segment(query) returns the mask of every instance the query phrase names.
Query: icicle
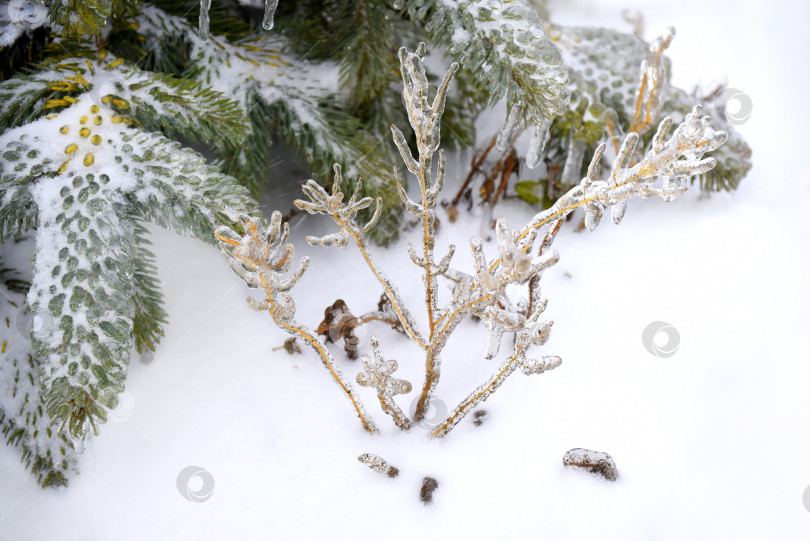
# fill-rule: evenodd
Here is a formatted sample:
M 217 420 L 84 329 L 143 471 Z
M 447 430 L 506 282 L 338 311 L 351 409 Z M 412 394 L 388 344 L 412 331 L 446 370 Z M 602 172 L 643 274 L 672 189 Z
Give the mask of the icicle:
M 567 150 L 567 154 L 561 177 L 561 182 L 564 187 L 575 185 L 581 181 L 580 174 L 584 157 L 585 143 L 583 140 L 574 138 L 573 133 L 569 135 Z
M 504 124 L 500 130 L 497 137 L 496 144 L 497 148 L 501 151 L 505 151 L 510 145 L 520 127 L 520 115 L 517 107 L 512 107 L 506 119 Z
M 262 25 L 265 30 L 271 30 L 274 25 L 274 16 L 279 0 L 265 0 L 265 7 L 264 16 L 263 20 Z
M 529 168 L 532 169 L 536 168 L 539 164 L 543 155 L 543 151 L 549 138 L 550 119 L 544 119 L 542 123 L 535 125 L 534 132 L 529 147 L 526 158 L 526 163 Z
M 200 0 L 199 27 L 199 33 L 200 37 L 203 41 L 207 41 L 209 37 L 209 11 L 211 0 Z

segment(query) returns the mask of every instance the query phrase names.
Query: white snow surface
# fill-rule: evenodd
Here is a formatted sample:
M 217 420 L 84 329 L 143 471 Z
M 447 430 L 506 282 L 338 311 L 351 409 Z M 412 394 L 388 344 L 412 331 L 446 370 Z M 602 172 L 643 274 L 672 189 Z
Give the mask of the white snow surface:
M 576 233 L 569 222 L 554 242 L 561 261 L 543 275 L 543 292 L 555 327 L 540 354 L 561 356 L 563 365 L 544 375 L 514 374 L 483 406 L 489 413 L 480 428 L 468 417 L 443 441 L 431 441 L 420 427 L 401 433 L 380 410 L 373 390 L 357 388 L 383 433 L 376 437 L 364 433 L 349 404 L 313 353 L 291 356 L 278 348 L 288 336 L 273 326 L 268 314 L 250 311 L 244 300 L 250 293 L 211 246 L 152 227 L 156 253 L 171 322 L 151 364 L 132 361 L 123 408 L 92 442 L 69 489 L 42 490 L 20 464 L 18 450 L 0 445 L 0 540 L 79 539 L 594 539 L 605 540 L 762 539 L 797 540 L 810 538 L 810 514 L 801 499 L 810 482 L 810 372 L 805 341 L 810 322 L 806 209 L 810 199 L 803 130 L 810 118 L 802 103 L 809 74 L 801 73 L 802 27 L 810 12 L 804 2 L 706 1 L 656 2 L 559 0 L 549 6 L 557 22 L 622 27 L 622 7 L 643 9 L 650 39 L 670 24 L 679 31 L 668 53 L 674 59 L 674 84 L 684 87 L 722 75 L 753 98 L 753 115 L 739 128 L 753 148 L 753 168 L 736 194 L 706 197 L 693 190 L 670 204 L 657 200 L 633 201 L 620 227 L 608 221 L 592 233 Z M 314 261 L 294 292 L 298 318 L 314 328 L 335 298 L 342 297 L 356 314 L 374 308 L 380 292 L 355 250 L 306 246 L 303 236 L 333 231 L 325 217 L 307 217 L 292 228 L 298 256 L 311 255 Z M 438 396 L 449 410 L 496 369 L 502 357 L 484 362 L 482 326 L 469 322 L 459 328 L 445 350 Z M 404 246 L 416 233 L 407 233 L 396 246 L 374 252 L 377 262 L 394 281 L 425 328 L 421 284 Z M 399 360 L 398 375 L 421 387 L 423 371 L 421 351 L 390 330 L 370 326 L 386 357 Z M 563 453 L 578 446 L 611 454 L 620 478 L 614 483 L 562 467 Z M 480 216 L 463 214 L 455 225 L 444 219 L 436 241 L 439 254 L 452 242 L 459 246 L 452 266 L 467 271 L 472 263 L 466 238 L 478 231 Z M 679 330 L 681 346 L 671 358 L 654 357 L 642 346 L 642 331 L 653 321 L 665 321 Z M 216 483 L 209 500 L 197 504 L 180 497 L 176 484 L 179 472 L 192 464 L 208 471 Z M 395 480 L 374 472 L 356 458 L 366 452 L 377 454 L 401 471 Z M 469 168 L 469 153 L 448 158 L 448 198 Z M 516 227 L 533 212 L 521 202 L 506 201 L 495 209 Z M 433 505 L 424 507 L 417 496 L 424 475 L 438 479 Z M 503 121 L 503 109 L 482 116 L 480 138 L 490 137 Z M 352 379 L 362 367 L 332 347 L 343 372 Z M 274 193 L 272 204 L 286 209 L 299 193 Z M 407 412 L 417 390 L 396 400 Z

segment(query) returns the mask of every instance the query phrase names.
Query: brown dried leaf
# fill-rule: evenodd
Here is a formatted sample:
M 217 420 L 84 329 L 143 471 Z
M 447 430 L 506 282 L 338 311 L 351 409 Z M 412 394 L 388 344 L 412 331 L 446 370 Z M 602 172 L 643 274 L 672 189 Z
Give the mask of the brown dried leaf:
M 355 328 L 363 324 L 363 321 L 357 318 L 351 313 L 346 304 L 342 299 L 337 299 L 331 306 L 326 308 L 324 314 L 324 319 L 319 325 L 316 332 L 320 335 L 325 337 L 326 342 L 338 343 L 342 339 L 344 348 L 349 359 L 356 360 L 358 355 L 359 338 L 355 335 Z
M 288 354 L 292 355 L 296 353 L 300 354 L 302 351 L 297 343 L 295 336 L 284 341 L 283 345 L 272 349 L 276 351 L 280 349 L 284 349 Z
M 424 505 L 428 505 L 432 503 L 433 497 L 433 493 L 438 486 L 437 480 L 431 477 L 426 477 L 423 479 L 422 486 L 420 492 L 420 499 Z

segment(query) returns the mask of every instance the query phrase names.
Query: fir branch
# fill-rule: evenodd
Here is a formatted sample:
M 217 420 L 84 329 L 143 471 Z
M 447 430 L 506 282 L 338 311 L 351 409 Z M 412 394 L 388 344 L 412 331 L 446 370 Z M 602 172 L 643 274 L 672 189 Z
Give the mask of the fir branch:
M 147 129 L 156 130 L 160 129 L 169 136 L 175 138 L 179 135 L 189 140 L 212 144 L 216 146 L 231 146 L 241 144 L 247 132 L 243 112 L 234 101 L 227 98 L 221 93 L 202 86 L 199 82 L 170 75 L 159 75 L 152 78 L 129 82 L 127 89 L 131 96 L 133 118 L 137 120 Z M 126 115 L 127 107 L 118 110 Z M 110 102 L 115 107 L 115 99 Z
M 29 303 L 36 314 L 53 319 L 52 328 L 35 342 L 37 355 L 42 361 L 43 404 L 60 434 L 69 435 L 79 446 L 91 429 L 95 432 L 123 388 L 132 340 L 149 347 L 157 337 L 156 326 L 134 326 L 140 309 L 147 310 L 149 317 L 160 317 L 158 293 L 149 279 L 151 263 L 139 243 L 133 221 L 143 217 L 212 242 L 214 228 L 233 225 L 245 213 L 262 222 L 255 202 L 235 180 L 206 164 L 203 157 L 158 133 L 150 133 L 127 127 L 129 119 L 106 107 L 99 107 L 87 91 L 66 106 L 59 104 L 55 113 L 23 127 L 10 130 L 0 138 L 0 189 L 4 193 L 0 206 L 18 198 L 21 202 L 33 200 L 37 209 L 37 253 Z
M 5 392 L 0 398 L 0 430 L 7 444 L 20 450 L 22 463 L 37 477 L 38 482 L 42 487 L 66 485 L 70 476 L 76 472 L 77 454 L 67 439 L 57 434 L 50 426 L 50 419 L 44 409 L 40 394 L 40 363 L 33 357 L 30 341 L 24 326 L 27 318 L 23 313 L 25 305 L 25 295 L 28 285 L 15 270 L 3 268 L 0 275 L 0 341 L 3 357 L 0 367 L 0 386 Z M 0 266 L 5 267 L 1 259 Z
M 455 58 L 464 68 L 478 74 L 478 88 L 489 95 L 493 104 L 506 97 L 508 110 L 515 108 L 517 118 L 541 125 L 564 112 L 569 99 L 568 74 L 559 52 L 546 33 L 542 21 L 532 7 L 524 0 L 501 0 L 486 4 L 465 0 L 434 0 L 430 2 L 411 0 L 404 5 L 410 17 L 424 23 L 428 35 L 435 41 L 446 45 Z
M 52 41 L 53 37 L 49 29 L 41 27 L 22 33 L 8 45 L 0 45 L 0 81 L 5 81 L 17 73 L 21 73 L 32 65 L 42 60 L 46 54 Z M 0 21 L 0 27 L 4 23 Z M 4 42 L 0 37 L 0 43 Z
M 29 190 L 25 189 L 17 189 L 6 198 L 7 190 L 0 188 L 0 200 L 2 204 L 0 208 L 0 244 L 9 238 L 18 238 L 31 229 L 36 228 L 38 218 L 36 205 Z M 4 178 L 0 180 L 0 185 L 6 182 Z
M 0 134 L 10 128 L 23 125 L 33 121 L 47 113 L 44 107 L 48 98 L 55 92 L 48 86 L 54 81 L 61 79 L 62 72 L 58 70 L 41 70 L 35 75 L 18 75 L 0 84 Z
M 148 129 L 163 129 L 168 135 L 179 135 L 191 140 L 202 141 L 222 146 L 239 144 L 244 138 L 246 130 L 242 111 L 235 102 L 194 80 L 144 72 L 103 52 L 97 56 L 92 50 L 79 48 L 70 52 L 81 56 L 56 57 L 48 60 L 35 76 L 19 76 L 0 84 L 0 127 L 7 128 L 18 126 L 75 103 L 77 96 L 89 93 L 97 105 L 107 105 L 129 122 L 138 122 Z
M 136 349 L 141 354 L 155 350 L 157 345 L 164 334 L 162 325 L 167 322 L 168 315 L 163 308 L 163 296 L 160 290 L 160 283 L 157 277 L 157 269 L 154 256 L 147 247 L 151 243 L 147 237 L 147 231 L 140 222 L 135 221 L 133 225 L 134 231 L 133 257 L 134 269 L 132 281 L 134 286 L 134 304 L 133 329 L 132 333 Z
M 342 87 L 350 89 L 350 99 L 356 103 L 365 103 L 381 97 L 382 92 L 398 79 L 396 49 L 391 44 L 391 35 L 395 27 L 393 22 L 398 19 L 396 12 L 387 6 L 380 0 L 351 0 L 338 3 L 337 9 L 330 21 L 331 39 L 336 58 L 340 65 L 340 72 Z
M 255 33 L 256 28 L 245 15 L 244 9 L 232 2 L 223 0 L 212 2 L 208 10 L 209 18 L 209 33 L 224 37 L 229 40 L 238 40 Z M 198 25 L 200 4 L 199 0 L 155 0 L 149 3 L 170 15 L 185 19 L 191 26 Z
M 49 15 L 52 22 L 62 28 L 63 36 L 93 37 L 100 35 L 108 17 L 113 13 L 113 0 L 58 0 L 50 3 Z M 114 3 L 124 3 L 119 0 Z
M 365 193 L 383 198 L 384 208 L 381 224 L 374 234 L 375 240 L 383 244 L 396 237 L 401 208 L 397 203 L 395 183 L 386 164 L 387 153 L 379 141 L 364 130 L 358 120 L 334 105 L 337 89 L 324 83 L 324 71 L 337 71 L 337 66 L 330 63 L 317 65 L 290 55 L 287 41 L 280 37 L 250 37 L 231 43 L 213 34 L 206 43 L 194 35 L 195 29 L 184 19 L 170 15 L 152 6 L 144 6 L 139 31 L 152 40 L 160 36 L 185 35 L 191 44 L 190 52 L 195 70 L 185 73 L 228 94 L 245 110 L 252 121 L 251 132 L 255 138 L 244 147 L 227 149 L 223 154 L 226 170 L 255 190 L 267 180 L 266 163 L 257 160 L 268 155 L 266 150 L 255 155 L 249 153 L 268 139 L 266 128 L 272 124 L 274 133 L 291 144 L 306 161 L 314 176 L 327 183 L 332 163 L 346 164 L 349 174 L 364 178 Z

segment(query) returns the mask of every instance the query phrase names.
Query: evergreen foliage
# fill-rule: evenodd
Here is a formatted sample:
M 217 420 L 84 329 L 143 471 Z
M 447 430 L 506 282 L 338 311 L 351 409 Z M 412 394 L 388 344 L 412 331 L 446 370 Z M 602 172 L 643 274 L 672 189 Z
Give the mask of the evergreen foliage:
M 232 225 L 236 217 L 245 213 L 262 220 L 255 202 L 236 181 L 205 162 L 203 156 L 154 130 L 163 128 L 166 133 L 205 138 L 217 133 L 222 141 L 237 143 L 245 134 L 244 120 L 234 102 L 195 81 L 144 72 L 111 55 L 76 46 L 71 56 L 48 58 L 34 75 L 19 76 L 2 84 L 3 101 L 0 114 L 5 131 L 0 138 L 0 187 L 2 239 L 15 238 L 36 227 L 36 250 L 32 283 L 26 302 L 44 327 L 32 335 L 33 353 L 19 354 L 14 364 L 18 372 L 28 370 L 28 382 L 39 388 L 38 401 L 27 397 L 39 418 L 20 406 L 2 408 L 9 427 L 15 427 L 9 441 L 19 445 L 33 472 L 50 471 L 39 477 L 43 484 L 65 482 L 67 465 L 53 465 L 54 444 L 81 451 L 89 432 L 96 432 L 124 388 L 131 346 L 142 352 L 154 348 L 162 332 L 160 325 L 165 319 L 153 260 L 141 221 L 147 220 L 212 242 L 215 227 Z M 50 420 L 47 430 L 21 428 L 37 426 L 42 416 Z M 19 332 L 8 340 L 28 342 Z M 19 381 L 20 374 L 8 375 L 9 381 Z M 25 122 L 17 112 L 26 107 Z

